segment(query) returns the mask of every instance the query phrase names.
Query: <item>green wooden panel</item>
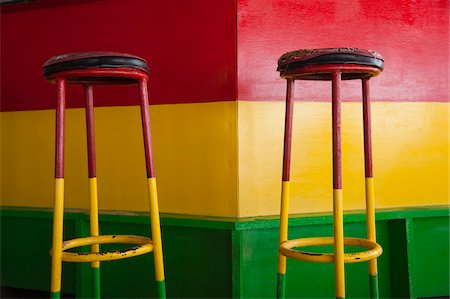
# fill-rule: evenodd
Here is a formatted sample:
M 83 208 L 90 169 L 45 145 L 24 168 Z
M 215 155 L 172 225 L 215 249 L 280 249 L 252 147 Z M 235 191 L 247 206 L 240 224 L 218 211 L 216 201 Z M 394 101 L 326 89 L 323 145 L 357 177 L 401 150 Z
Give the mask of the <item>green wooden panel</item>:
M 52 219 L 34 218 L 4 217 L 2 212 L 1 223 L 1 285 L 10 286 L 10 287 L 48 291 L 50 287 L 50 279 L 51 259 L 49 253 L 51 246 Z M 75 266 L 72 264 L 64 264 L 63 269 L 63 276 L 62 289 L 64 293 L 75 294 Z M 64 238 L 73 238 L 75 234 L 75 222 L 67 219 L 64 223 L 65 230 Z
M 242 287 L 243 298 L 274 298 L 276 294 L 277 255 L 278 229 L 274 228 L 267 229 L 244 230 L 242 247 L 243 252 Z M 286 279 L 286 298 L 334 298 L 334 268 L 333 264 L 312 263 L 288 259 Z M 367 263 L 346 264 L 346 280 L 347 298 L 363 298 L 369 295 L 369 280 Z M 379 260 L 380 280 L 381 297 L 389 298 L 390 281 L 389 272 L 389 261 L 387 232 L 387 225 L 385 221 L 378 224 L 378 241 L 385 248 L 385 252 Z M 333 228 L 331 224 L 315 225 L 290 226 L 289 233 L 289 239 L 298 238 L 324 236 L 332 236 Z M 347 223 L 345 227 L 345 236 L 365 237 L 365 223 Z M 324 247 L 308 247 L 307 251 L 332 252 L 332 246 Z M 360 248 L 348 247 L 345 252 L 365 250 Z
M 415 278 L 414 283 L 417 297 L 425 297 L 450 296 L 450 282 L 449 269 L 450 265 L 449 254 L 449 242 L 450 228 L 449 217 L 437 217 L 433 218 L 421 218 L 413 220 L 413 235 L 411 240 L 414 253 L 414 262 L 413 260 Z
M 278 220 L 273 217 L 232 221 L 228 219 L 194 217 L 190 218 L 166 214 L 162 219 L 167 291 L 167 298 L 272 298 L 276 295 L 277 264 Z M 381 298 L 405 298 L 411 296 L 428 297 L 449 295 L 449 212 L 448 208 L 377 212 L 377 237 L 385 252 L 379 260 L 379 281 Z M 48 253 L 51 243 L 51 230 L 52 212 L 48 210 L 1 208 L 1 285 L 5 286 L 48 291 L 50 275 L 50 258 Z M 149 255 L 118 261 L 104 262 L 101 266 L 102 298 L 120 298 L 157 297 L 156 286 L 154 281 L 153 256 Z M 286 281 L 287 298 L 334 298 L 333 265 L 311 263 L 289 260 Z M 150 236 L 148 213 L 110 214 L 100 215 L 100 229 L 102 234 L 133 234 Z M 290 218 L 290 238 L 321 236 L 332 236 L 332 217 L 328 215 L 309 215 Z M 91 277 L 89 263 L 65 263 L 63 269 L 63 292 L 87 298 L 90 293 Z M 369 298 L 369 281 L 366 263 L 346 264 L 347 298 Z M 65 216 L 65 239 L 87 235 L 89 230 L 88 215 L 84 212 L 68 212 Z M 364 214 L 351 213 L 345 216 L 345 236 L 365 237 Z M 104 245 L 103 250 L 116 248 L 123 245 Z M 312 249 L 331 251 L 330 247 Z M 356 250 L 347 247 L 345 251 Z
M 407 250 L 407 243 L 406 224 L 404 219 L 396 219 L 388 221 L 388 227 L 389 225 L 388 234 L 389 244 L 392 244 L 389 249 L 390 268 L 391 286 L 392 284 L 391 293 L 391 298 L 410 298 L 409 283 L 408 261 Z
M 168 226 L 163 228 L 163 244 L 167 293 L 168 298 L 231 298 L 231 232 L 222 230 Z M 157 298 L 157 287 L 154 277 L 154 271 L 153 254 L 147 254 L 140 257 L 101 263 L 102 295 L 109 298 L 140 298 L 144 297 Z M 150 237 L 150 225 L 107 222 L 101 224 L 101 234 L 130 234 L 141 235 Z M 109 250 L 125 247 L 122 245 L 104 245 L 101 250 Z

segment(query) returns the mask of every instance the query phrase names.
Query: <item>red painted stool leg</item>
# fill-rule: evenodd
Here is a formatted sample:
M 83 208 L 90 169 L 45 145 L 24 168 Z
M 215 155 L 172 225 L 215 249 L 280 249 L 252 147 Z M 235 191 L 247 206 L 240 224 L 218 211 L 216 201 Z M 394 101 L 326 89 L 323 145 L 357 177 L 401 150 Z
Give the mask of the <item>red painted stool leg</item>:
M 93 86 L 90 84 L 85 84 L 85 91 L 86 113 L 87 148 L 88 156 L 89 193 L 90 191 L 90 236 L 93 237 L 99 236 L 98 207 L 98 193 L 97 188 L 96 165 L 95 139 L 94 118 L 93 91 Z M 92 294 L 93 298 L 100 298 L 100 262 L 96 261 L 91 263 L 92 283 Z M 99 252 L 99 244 L 91 245 L 91 252 Z
M 51 298 L 60 298 L 61 285 L 62 263 L 63 224 L 64 202 L 64 151 L 65 117 L 65 99 L 66 83 L 64 79 L 57 78 L 57 95 L 56 118 L 56 138 L 55 161 L 55 194 L 53 216 L 52 250 L 51 261 L 52 261 L 51 274 Z
M 375 214 L 374 191 L 372 160 L 371 126 L 371 117 L 370 96 L 369 79 L 362 79 L 363 107 L 363 117 L 364 139 L 365 172 L 366 200 L 366 216 L 367 238 L 376 243 L 376 231 Z M 369 272 L 370 290 L 371 298 L 379 298 L 377 266 L 377 259 L 369 260 Z
M 164 271 L 163 259 L 162 242 L 160 224 L 159 211 L 155 176 L 154 171 L 152 144 L 150 126 L 149 107 L 147 85 L 147 79 L 140 79 L 139 83 L 140 95 L 142 125 L 144 138 L 144 145 L 146 164 L 148 184 L 150 207 L 151 224 L 152 240 L 154 248 L 155 279 L 158 285 L 159 298 L 166 298 L 165 280 Z
M 344 242 L 343 219 L 343 207 L 342 184 L 342 168 L 341 145 L 341 100 L 340 96 L 341 74 L 338 70 L 332 73 L 332 129 L 333 151 L 333 204 L 334 226 L 335 276 L 335 286 L 336 298 L 345 298 L 345 286 L 344 253 Z
M 285 116 L 284 148 L 283 157 L 282 191 L 281 196 L 280 227 L 279 244 L 280 244 L 288 239 L 288 213 L 290 189 L 290 166 L 291 156 L 292 134 L 292 129 L 294 101 L 294 79 L 287 79 L 286 107 Z M 286 265 L 286 257 L 279 253 L 278 260 L 278 269 L 277 292 L 277 298 L 285 298 Z

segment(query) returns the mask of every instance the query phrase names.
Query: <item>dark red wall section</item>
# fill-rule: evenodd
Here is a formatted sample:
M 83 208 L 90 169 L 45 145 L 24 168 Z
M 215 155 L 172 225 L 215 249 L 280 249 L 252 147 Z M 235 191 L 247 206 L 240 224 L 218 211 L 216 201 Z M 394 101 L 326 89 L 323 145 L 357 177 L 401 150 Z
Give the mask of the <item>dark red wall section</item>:
M 148 60 L 151 71 L 150 84 L 150 103 L 156 104 L 236 100 L 236 0 L 123 0 L 71 1 L 42 1 L 2 7 L 1 20 L 1 107 L 2 111 L 45 109 L 55 108 L 55 86 L 47 83 L 41 76 L 41 66 L 49 58 L 58 54 L 83 51 L 111 51 L 124 52 L 140 56 Z M 133 105 L 138 104 L 138 88 L 122 87 L 99 87 L 94 89 L 95 106 Z M 83 107 L 83 93 L 81 88 L 68 89 L 68 107 Z
M 379 101 L 448 101 L 449 87 L 449 0 L 439 1 L 381 0 L 377 1 L 359 0 L 304 0 L 238 0 L 238 100 L 283 100 L 285 95 L 285 83 L 276 72 L 277 60 L 284 52 L 305 48 L 340 47 L 356 47 L 376 50 L 385 57 L 385 71 L 378 77 L 372 80 L 372 99 Z M 296 83 L 296 99 L 311 100 L 331 100 L 331 84 L 322 82 L 303 82 Z M 343 82 L 343 100 L 361 100 L 360 82 Z

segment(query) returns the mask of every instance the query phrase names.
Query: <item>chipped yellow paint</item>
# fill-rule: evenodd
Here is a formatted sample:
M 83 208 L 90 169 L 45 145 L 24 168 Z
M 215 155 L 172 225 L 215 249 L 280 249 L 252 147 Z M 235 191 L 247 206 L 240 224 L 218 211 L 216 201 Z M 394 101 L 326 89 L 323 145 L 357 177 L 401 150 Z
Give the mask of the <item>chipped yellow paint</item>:
M 333 245 L 334 241 L 333 237 L 316 237 L 314 238 L 306 238 L 289 240 L 284 242 L 280 246 L 280 252 L 287 257 L 310 262 L 325 263 L 331 263 L 335 261 L 334 253 L 321 253 L 302 251 L 292 248 L 314 246 Z M 375 259 L 382 254 L 382 249 L 380 245 L 370 240 L 360 238 L 346 237 L 344 241 L 345 246 L 350 246 L 363 247 L 369 250 L 358 252 L 344 254 L 344 263 L 356 263 L 363 262 Z
M 142 255 L 152 251 L 154 247 L 151 240 L 148 238 L 140 236 L 126 235 L 102 235 L 102 236 L 79 238 L 70 240 L 63 242 L 62 249 L 63 249 L 62 260 L 66 262 L 93 262 L 117 260 Z M 65 250 L 88 245 L 99 244 L 114 244 L 134 244 L 138 246 L 127 249 L 94 253 L 84 253 L 66 252 Z

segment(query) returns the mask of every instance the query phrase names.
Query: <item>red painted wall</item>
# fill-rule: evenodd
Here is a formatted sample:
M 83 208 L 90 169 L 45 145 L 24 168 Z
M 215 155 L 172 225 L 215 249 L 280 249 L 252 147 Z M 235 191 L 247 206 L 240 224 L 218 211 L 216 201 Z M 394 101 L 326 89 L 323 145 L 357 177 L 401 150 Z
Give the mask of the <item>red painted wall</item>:
M 284 52 L 305 48 L 338 47 L 356 47 L 376 50 L 385 57 L 385 71 L 378 77 L 372 80 L 372 99 L 380 101 L 449 101 L 449 0 L 434 1 L 382 0 L 378 1 L 356 0 L 309 0 L 305 1 L 291 0 L 238 0 L 238 100 L 283 100 L 285 93 L 285 84 L 276 71 L 277 60 Z M 331 88 L 327 83 L 309 82 L 298 82 L 297 87 L 297 99 L 308 100 L 330 100 Z M 343 100 L 360 100 L 360 82 L 344 82 L 343 87 Z
M 302 48 L 335 47 L 350 46 L 378 50 L 385 58 L 385 71 L 372 82 L 372 99 L 380 101 L 448 101 L 449 56 L 449 1 L 420 1 L 310 0 L 306 1 L 288 0 L 128 0 L 80 0 L 70 4 L 60 1 L 42 0 L 2 10 L 1 17 L 1 109 L 5 111 L 18 110 L 49 109 L 54 107 L 54 87 L 45 82 L 41 75 L 41 67 L 44 61 L 57 54 L 80 51 L 102 50 L 128 52 L 148 59 L 152 74 L 150 81 L 151 104 L 202 102 L 234 100 L 284 100 L 285 85 L 276 72 L 276 60 L 285 52 Z M 106 88 L 99 87 L 95 90 L 97 106 L 132 105 L 137 104 L 137 90 L 123 87 Z M 330 88 L 326 83 L 302 82 L 297 85 L 297 98 L 304 100 L 329 100 Z M 345 82 L 343 88 L 343 100 L 360 100 L 360 90 L 356 82 Z M 83 103 L 81 88 L 74 88 L 69 91 L 69 107 L 81 107 Z
M 31 3 L 2 7 L 1 20 L 1 107 L 3 111 L 20 110 L 49 109 L 54 107 L 55 99 L 55 88 L 44 81 L 41 75 L 41 66 L 50 57 L 64 53 L 100 50 L 126 52 L 140 56 L 148 60 L 151 71 L 150 86 L 150 100 L 152 104 L 179 103 L 236 100 L 236 0 L 132 0 L 74 1 L 70 4 L 65 1 L 48 1 L 42 0 Z M 121 87 L 108 88 L 99 87 L 94 90 L 96 106 L 132 105 L 137 104 L 137 88 Z M 83 103 L 83 95 L 79 87 L 68 90 L 69 107 L 81 107 Z

